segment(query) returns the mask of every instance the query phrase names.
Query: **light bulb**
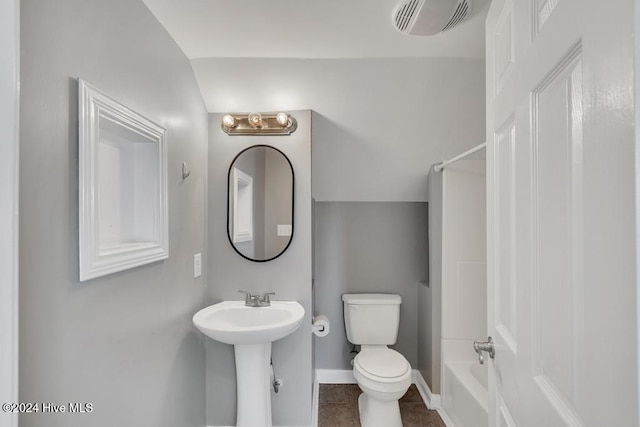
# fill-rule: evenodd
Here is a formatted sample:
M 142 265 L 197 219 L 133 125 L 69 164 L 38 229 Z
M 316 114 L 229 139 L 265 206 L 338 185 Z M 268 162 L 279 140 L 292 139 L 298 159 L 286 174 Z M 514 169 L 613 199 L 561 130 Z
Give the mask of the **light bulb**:
M 224 115 L 222 119 L 222 123 L 225 128 L 235 128 L 236 126 L 236 121 L 234 117 L 230 115 L 226 114 L 228 115 Z
M 252 113 L 248 115 L 248 120 L 251 125 L 255 127 L 261 127 L 262 125 L 262 117 L 260 113 Z
M 276 119 L 279 125 L 280 125 L 283 127 L 287 126 L 287 125 L 289 122 L 289 115 L 283 112 L 281 112 L 276 115 Z

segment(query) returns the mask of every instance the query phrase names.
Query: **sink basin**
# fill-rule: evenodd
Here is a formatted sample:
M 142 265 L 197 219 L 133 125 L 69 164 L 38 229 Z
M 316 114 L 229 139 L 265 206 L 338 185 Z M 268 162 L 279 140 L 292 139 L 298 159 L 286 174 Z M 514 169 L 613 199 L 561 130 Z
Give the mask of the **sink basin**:
M 244 301 L 224 301 L 205 308 L 196 313 L 193 318 L 194 325 L 206 335 L 213 339 L 224 343 L 236 345 L 269 343 L 280 339 L 295 331 L 301 324 L 305 312 L 303 307 L 295 301 L 271 301 L 270 307 L 246 307 Z

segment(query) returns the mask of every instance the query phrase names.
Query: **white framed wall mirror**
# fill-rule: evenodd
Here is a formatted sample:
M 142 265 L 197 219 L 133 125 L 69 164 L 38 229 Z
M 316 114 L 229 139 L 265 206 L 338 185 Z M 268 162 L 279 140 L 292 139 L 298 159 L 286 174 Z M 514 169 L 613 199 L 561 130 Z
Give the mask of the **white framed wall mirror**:
M 275 259 L 284 253 L 292 241 L 294 225 L 294 174 L 292 164 L 285 154 L 273 147 L 266 145 L 255 145 L 244 150 L 235 157 L 230 166 L 228 176 L 228 235 L 230 243 L 236 252 L 246 259 L 256 262 L 265 262 Z
M 83 80 L 79 80 L 79 273 L 80 282 L 168 258 L 167 163 L 165 129 L 123 105 Z

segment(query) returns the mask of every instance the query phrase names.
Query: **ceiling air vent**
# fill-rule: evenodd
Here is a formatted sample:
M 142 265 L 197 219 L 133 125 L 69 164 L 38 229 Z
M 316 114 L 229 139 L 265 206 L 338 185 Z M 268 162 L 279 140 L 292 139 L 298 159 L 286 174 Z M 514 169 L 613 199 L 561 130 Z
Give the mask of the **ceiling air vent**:
M 433 35 L 451 29 L 464 21 L 469 15 L 471 8 L 471 0 L 410 0 L 409 2 L 403 3 L 398 7 L 394 15 L 394 22 L 397 29 L 405 34 L 414 35 Z
M 396 26 L 400 31 L 405 32 L 409 26 L 412 21 L 417 10 L 419 10 L 424 2 L 424 0 L 412 0 L 407 3 L 401 6 L 397 12 L 395 18 L 395 22 Z

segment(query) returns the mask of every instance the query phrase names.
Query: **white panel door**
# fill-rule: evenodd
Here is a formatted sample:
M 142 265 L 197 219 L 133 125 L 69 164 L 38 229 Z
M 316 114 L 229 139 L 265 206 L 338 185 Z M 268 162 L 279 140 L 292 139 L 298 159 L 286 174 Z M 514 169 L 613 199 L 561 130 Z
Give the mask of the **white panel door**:
M 490 426 L 638 426 L 638 341 L 636 267 L 636 241 L 634 101 L 634 2 L 630 0 L 493 0 L 487 19 L 487 160 L 488 328 L 495 342 L 496 354 L 490 365 Z

